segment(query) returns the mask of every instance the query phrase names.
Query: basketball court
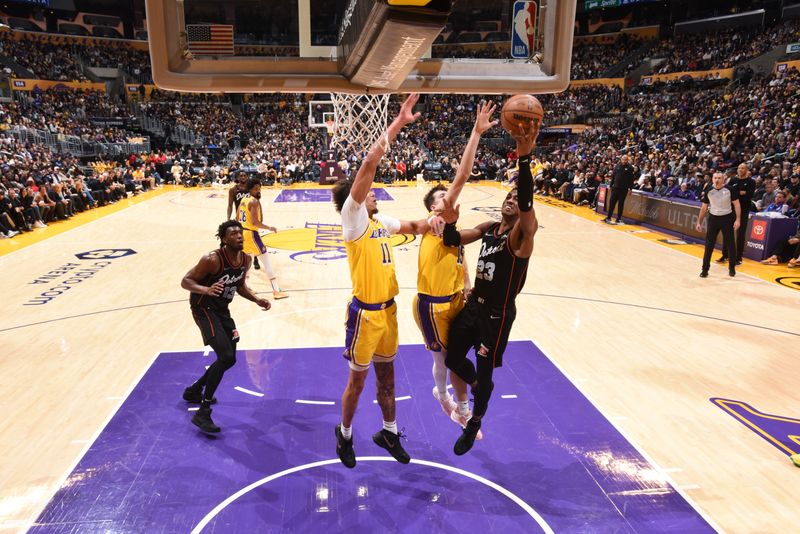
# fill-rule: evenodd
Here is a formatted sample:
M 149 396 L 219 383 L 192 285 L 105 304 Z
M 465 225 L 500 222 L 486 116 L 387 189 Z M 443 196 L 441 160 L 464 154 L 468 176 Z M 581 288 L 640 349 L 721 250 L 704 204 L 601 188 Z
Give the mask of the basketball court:
M 465 530 L 491 532 L 776 532 L 796 529 L 800 474 L 788 457 L 800 451 L 799 369 L 793 365 L 800 339 L 798 290 L 768 281 L 763 267 L 748 261 L 733 280 L 724 266 L 713 265 L 708 279 L 699 278 L 698 247 L 665 244 L 662 235 L 638 227 L 597 224 L 601 216 L 545 199 L 535 200 L 539 230 L 504 365 L 496 371 L 494 396 L 482 428 L 484 436 L 465 457 L 451 452 L 460 433 L 432 396 L 431 361 L 412 316 L 411 303 L 416 292 L 418 237 L 399 235 L 393 241 L 400 293 L 397 299 L 401 349 L 397 361 L 397 426 L 405 431 L 412 464 L 398 465 L 369 439 L 382 423 L 370 376 L 353 427 L 358 466 L 349 471 L 336 459 L 334 434 L 349 366 L 343 358 L 345 308 L 352 291 L 339 218 L 324 186 L 263 187 L 264 221 L 280 230 L 264 237 L 281 284 L 289 296 L 266 311 L 239 297 L 230 306 L 241 337 L 237 361 L 219 387 L 213 416 L 223 432 L 210 438 L 190 423 L 194 407 L 180 399 L 183 391 L 215 358 L 202 341 L 179 281 L 201 256 L 219 245 L 213 233 L 224 218 L 228 190 L 163 188 L 0 244 L 3 306 L 0 316 L 0 341 L 7 351 L 1 360 L 4 468 L 0 480 L 0 530 L 43 532 L 436 532 Z M 174 89 L 250 91 L 363 92 L 311 38 L 307 0 L 298 2 L 300 59 L 273 60 L 270 68 L 259 58 L 193 58 L 185 55 L 176 28 L 183 24 L 175 0 L 148 0 L 150 35 L 156 81 Z M 565 2 L 539 2 L 540 57 L 514 60 L 416 61 L 395 88 L 370 92 L 520 92 L 553 92 L 567 82 L 572 31 L 558 22 L 574 16 Z M 462 227 L 497 218 L 506 190 L 495 182 L 467 186 L 460 197 Z M 403 186 L 377 187 L 380 210 L 403 220 L 426 217 L 422 198 L 432 184 L 411 181 Z M 268 299 L 272 292 L 263 271 L 250 271 L 249 286 Z M 474 272 L 478 243 L 465 251 L 470 272 Z

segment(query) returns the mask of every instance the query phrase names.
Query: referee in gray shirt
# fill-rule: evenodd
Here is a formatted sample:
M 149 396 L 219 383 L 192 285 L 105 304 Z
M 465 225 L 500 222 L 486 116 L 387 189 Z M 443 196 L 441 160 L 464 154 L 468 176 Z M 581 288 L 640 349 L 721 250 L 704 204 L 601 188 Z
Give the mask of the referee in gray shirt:
M 728 250 L 722 253 L 728 257 L 729 269 L 729 276 L 735 276 L 735 268 L 737 260 L 734 233 L 740 226 L 740 206 L 738 198 L 733 188 L 725 184 L 725 177 L 723 173 L 717 171 L 712 178 L 712 186 L 703 190 L 701 207 L 696 228 L 698 232 L 702 232 L 702 223 L 708 212 L 708 219 L 702 270 L 699 277 L 706 278 L 710 267 L 710 261 L 719 232 L 723 233 L 723 242 Z

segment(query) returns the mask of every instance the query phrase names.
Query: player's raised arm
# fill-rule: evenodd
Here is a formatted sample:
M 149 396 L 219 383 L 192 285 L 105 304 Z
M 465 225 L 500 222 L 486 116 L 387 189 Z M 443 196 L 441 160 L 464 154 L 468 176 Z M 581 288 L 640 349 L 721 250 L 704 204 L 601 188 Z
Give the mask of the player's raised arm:
M 492 121 L 491 117 L 496 109 L 496 105 L 492 102 L 484 102 L 479 104 L 475 123 L 469 139 L 466 146 L 454 180 L 444 197 L 454 206 L 464 185 L 468 180 L 473 166 L 478 145 L 481 137 L 483 133 L 492 127 L 498 124 L 498 121 Z
M 520 136 L 516 137 L 519 166 L 519 175 L 517 189 L 517 200 L 520 216 L 509 235 L 509 245 L 516 256 L 523 258 L 527 258 L 531 256 L 533 249 L 533 237 L 538 228 L 538 223 L 533 206 L 533 179 L 530 167 L 531 161 L 531 153 L 539 133 L 538 122 L 536 126 L 532 126 Z
M 372 146 L 363 161 L 357 173 L 349 194 L 358 205 L 364 203 L 372 185 L 380 161 L 399 132 L 403 127 L 415 121 L 420 116 L 420 112 L 414 113 L 413 108 L 419 98 L 419 94 L 411 93 L 403 104 L 398 115 L 389 126 L 387 130 Z

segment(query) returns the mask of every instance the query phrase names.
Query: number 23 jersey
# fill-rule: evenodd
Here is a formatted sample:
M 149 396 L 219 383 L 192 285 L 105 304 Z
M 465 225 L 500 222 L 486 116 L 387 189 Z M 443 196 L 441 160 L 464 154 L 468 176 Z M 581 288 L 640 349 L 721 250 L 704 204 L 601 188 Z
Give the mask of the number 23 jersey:
M 487 304 L 505 308 L 514 305 L 515 297 L 521 290 L 525 282 L 529 258 L 520 258 L 514 255 L 510 248 L 508 240 L 512 228 L 502 233 L 498 234 L 500 223 L 495 223 L 483 234 L 479 256 L 476 266 L 476 275 L 473 294 L 484 299 Z

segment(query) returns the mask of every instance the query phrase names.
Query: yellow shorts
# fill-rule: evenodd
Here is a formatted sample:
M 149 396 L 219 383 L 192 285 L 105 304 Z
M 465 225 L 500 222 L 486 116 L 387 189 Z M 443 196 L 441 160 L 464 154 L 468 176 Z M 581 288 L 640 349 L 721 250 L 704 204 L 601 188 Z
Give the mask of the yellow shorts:
M 436 352 L 444 352 L 447 348 L 449 330 L 451 324 L 460 311 L 464 308 L 464 302 L 461 292 L 449 297 L 430 297 L 418 294 L 414 299 L 412 308 L 415 320 L 422 334 L 427 349 Z M 450 299 L 443 302 L 444 299 Z
M 243 230 L 243 238 L 244 244 L 243 251 L 248 254 L 256 256 L 263 254 L 267 252 L 267 248 L 264 244 L 258 232 L 250 230 Z
M 348 305 L 346 316 L 346 345 L 344 356 L 350 363 L 350 368 L 356 371 L 366 371 L 373 360 L 380 363 L 388 363 L 393 361 L 398 351 L 398 344 L 397 307 L 393 301 L 383 309 L 367 310 L 354 299 Z

